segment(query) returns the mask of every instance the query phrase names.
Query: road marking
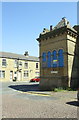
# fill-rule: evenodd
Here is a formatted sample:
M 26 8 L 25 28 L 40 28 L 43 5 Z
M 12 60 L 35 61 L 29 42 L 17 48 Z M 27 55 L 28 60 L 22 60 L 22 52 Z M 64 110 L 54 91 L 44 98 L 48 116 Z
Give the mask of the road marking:
M 43 93 L 37 92 L 29 92 L 17 91 L 16 89 L 17 92 L 29 94 L 41 96 L 51 96 L 53 95 Z

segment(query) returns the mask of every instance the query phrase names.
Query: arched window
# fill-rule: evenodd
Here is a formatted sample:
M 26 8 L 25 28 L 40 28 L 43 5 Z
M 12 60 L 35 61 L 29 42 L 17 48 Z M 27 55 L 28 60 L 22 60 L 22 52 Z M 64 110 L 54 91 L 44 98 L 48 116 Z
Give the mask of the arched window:
M 64 59 L 63 50 L 61 48 L 58 52 L 58 59 L 59 63 L 58 61 L 59 65 L 57 66 L 62 67 L 64 66 Z
M 50 68 L 51 66 L 51 54 L 50 50 L 47 54 L 48 57 L 47 62 L 47 67 Z
M 43 52 L 42 57 L 42 62 L 46 62 L 46 54 L 47 53 Z
M 57 51 L 55 49 L 52 53 L 52 67 L 57 67 L 58 63 L 57 56 Z
M 46 54 L 47 53 L 43 52 L 42 57 L 42 67 L 46 67 L 46 63 L 47 65 L 46 60 Z

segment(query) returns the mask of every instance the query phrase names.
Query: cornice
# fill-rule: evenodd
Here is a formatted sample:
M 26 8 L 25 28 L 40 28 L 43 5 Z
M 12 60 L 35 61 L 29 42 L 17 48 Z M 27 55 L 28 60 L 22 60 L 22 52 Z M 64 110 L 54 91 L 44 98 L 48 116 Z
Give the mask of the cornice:
M 69 35 L 73 37 L 77 38 L 78 34 L 77 35 L 77 31 L 73 31 L 73 30 L 69 28 L 68 29 L 66 25 L 65 27 L 63 27 L 58 29 L 52 30 L 54 31 L 46 32 L 48 33 L 41 35 L 41 33 L 38 39 L 37 37 L 37 41 L 41 42 L 41 40 L 47 40 L 49 38 L 53 38 L 64 34 L 65 33 L 67 35 Z

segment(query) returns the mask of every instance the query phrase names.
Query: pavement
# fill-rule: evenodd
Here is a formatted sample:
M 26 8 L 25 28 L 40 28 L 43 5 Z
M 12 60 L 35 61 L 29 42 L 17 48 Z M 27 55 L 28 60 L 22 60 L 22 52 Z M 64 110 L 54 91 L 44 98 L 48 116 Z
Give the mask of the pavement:
M 2 82 L 2 92 L 0 88 L 0 96 L 2 93 L 2 118 L 76 118 L 78 117 L 79 105 L 77 101 L 77 91 L 64 91 L 60 92 L 46 91 L 40 91 L 39 88 L 39 83 L 20 82 Z

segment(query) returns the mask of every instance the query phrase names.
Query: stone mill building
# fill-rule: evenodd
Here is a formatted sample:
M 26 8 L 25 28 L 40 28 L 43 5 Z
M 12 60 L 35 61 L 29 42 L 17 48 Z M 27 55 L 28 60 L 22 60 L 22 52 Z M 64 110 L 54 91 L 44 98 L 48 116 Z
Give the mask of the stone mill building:
M 74 27 L 71 26 L 68 20 L 64 17 L 55 27 L 50 26 L 50 30 L 49 30 L 45 28 L 44 29 L 42 33 L 40 33 L 39 38 L 37 38 L 38 43 L 39 41 L 39 45 L 40 63 L 40 78 L 41 76 L 40 87 L 42 89 L 51 89 L 55 87 L 67 87 L 76 88 L 78 87 L 79 73 L 79 40 L 79 25 L 75 25 Z

